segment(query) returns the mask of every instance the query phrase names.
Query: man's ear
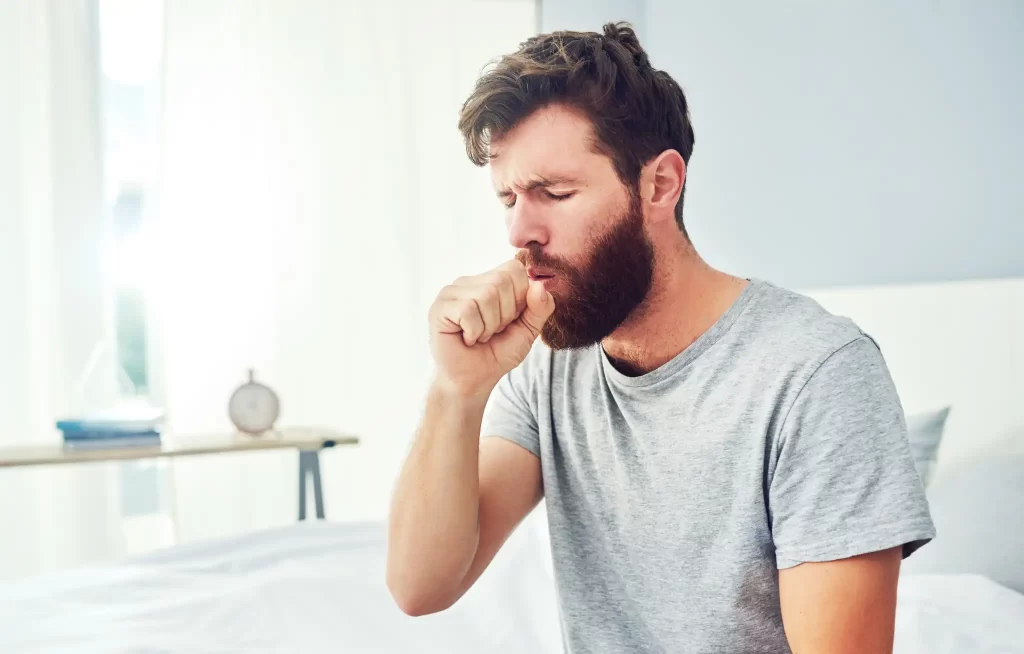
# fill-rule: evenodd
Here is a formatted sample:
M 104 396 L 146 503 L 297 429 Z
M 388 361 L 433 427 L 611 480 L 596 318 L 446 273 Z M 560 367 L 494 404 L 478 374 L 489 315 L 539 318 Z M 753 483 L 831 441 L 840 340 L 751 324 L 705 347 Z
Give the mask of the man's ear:
M 661 219 L 675 220 L 675 208 L 681 194 L 686 174 L 686 165 L 680 154 L 674 148 L 665 151 L 647 163 L 642 173 L 643 198 L 651 208 L 650 214 L 651 220 L 657 221 Z

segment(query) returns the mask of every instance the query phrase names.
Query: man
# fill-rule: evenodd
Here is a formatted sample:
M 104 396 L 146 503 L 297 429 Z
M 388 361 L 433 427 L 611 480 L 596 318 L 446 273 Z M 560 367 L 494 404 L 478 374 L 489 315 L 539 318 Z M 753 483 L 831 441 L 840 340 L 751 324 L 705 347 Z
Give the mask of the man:
M 487 273 L 459 279 L 441 291 L 428 314 L 436 371 L 421 426 L 395 490 L 390 521 L 387 583 L 400 608 L 414 616 L 446 609 L 474 583 L 518 523 L 545 497 L 565 647 L 569 652 L 888 652 L 892 649 L 897 581 L 901 559 L 934 537 L 933 525 L 909 449 L 903 412 L 879 348 L 849 320 L 830 315 L 810 299 L 763 281 L 732 277 L 705 264 L 690 242 L 682 220 L 683 190 L 694 139 L 683 91 L 666 73 L 654 69 L 629 26 L 608 24 L 602 34 L 562 32 L 532 38 L 482 76 L 462 110 L 460 124 L 471 160 L 489 165 L 517 258 Z

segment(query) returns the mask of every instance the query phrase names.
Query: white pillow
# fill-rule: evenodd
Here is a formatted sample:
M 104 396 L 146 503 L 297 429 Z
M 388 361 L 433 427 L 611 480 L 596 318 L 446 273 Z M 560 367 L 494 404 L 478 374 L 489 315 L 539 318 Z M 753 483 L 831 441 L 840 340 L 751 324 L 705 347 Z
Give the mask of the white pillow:
M 904 574 L 976 574 L 985 576 L 1011 589 L 1024 593 L 1024 464 L 1024 455 L 1002 455 L 974 462 L 937 477 L 928 490 L 929 503 L 938 536 L 903 562 Z
M 908 436 L 916 468 L 925 486 L 929 485 L 941 442 L 946 421 L 951 407 L 945 407 L 937 411 L 914 414 L 906 417 Z

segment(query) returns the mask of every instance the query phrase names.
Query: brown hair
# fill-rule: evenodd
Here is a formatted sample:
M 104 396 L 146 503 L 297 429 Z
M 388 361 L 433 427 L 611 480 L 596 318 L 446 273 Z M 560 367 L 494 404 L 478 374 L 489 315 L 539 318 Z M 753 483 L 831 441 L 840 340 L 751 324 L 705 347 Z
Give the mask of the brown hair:
M 627 22 L 604 24 L 603 33 L 562 31 L 539 35 L 526 40 L 515 53 L 503 56 L 482 74 L 460 112 L 459 128 L 464 137 L 468 156 L 478 167 L 488 163 L 490 137 L 507 131 L 536 110 L 553 103 L 562 103 L 583 112 L 592 122 L 596 139 L 595 148 L 610 158 L 620 179 L 632 192 L 636 191 L 642 166 L 667 149 L 675 149 L 688 165 L 694 144 L 694 136 L 684 92 L 666 72 L 653 69 L 634 31 Z M 683 234 L 682 193 L 675 209 L 676 221 Z

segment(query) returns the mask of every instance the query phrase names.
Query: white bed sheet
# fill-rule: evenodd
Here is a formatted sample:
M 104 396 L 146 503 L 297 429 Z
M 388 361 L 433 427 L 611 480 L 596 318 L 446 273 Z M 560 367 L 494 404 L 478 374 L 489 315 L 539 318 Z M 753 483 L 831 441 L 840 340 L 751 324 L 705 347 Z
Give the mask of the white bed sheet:
M 895 647 L 894 654 L 1015 654 L 1024 652 L 1024 596 L 983 576 L 965 574 L 961 575 L 910 575 L 901 578 L 898 599 Z
M 395 607 L 384 585 L 384 526 L 311 523 L 204 544 L 180 547 L 122 564 L 71 571 L 0 585 L 0 653 L 15 654 L 42 652 L 61 654 L 224 653 L 412 652 L 456 654 L 473 652 L 552 654 L 562 651 L 548 558 L 536 533 L 523 528 L 513 536 L 477 585 L 453 609 L 437 615 L 410 619 Z M 1024 654 L 1024 596 L 977 575 L 922 575 L 901 578 L 895 654 Z
M 127 564 L 70 571 L 0 586 L 0 653 L 11 654 L 34 652 L 87 654 L 212 653 L 422 652 L 426 653 L 535 652 L 539 654 L 559 651 L 558 617 L 547 571 L 533 553 L 534 545 L 525 534 L 509 540 L 511 547 L 493 562 L 498 565 L 449 612 L 413 619 L 397 610 L 384 584 L 384 527 L 380 525 L 339 525 L 321 522 L 290 527 L 212 543 L 178 547 Z

